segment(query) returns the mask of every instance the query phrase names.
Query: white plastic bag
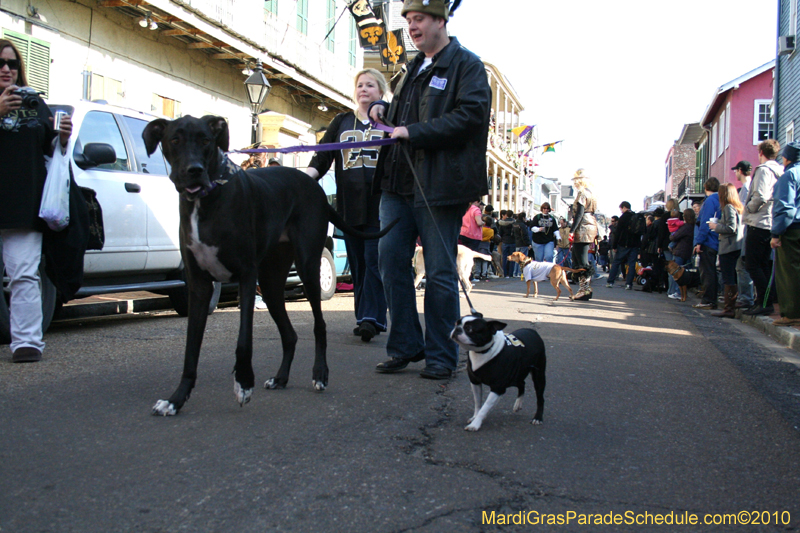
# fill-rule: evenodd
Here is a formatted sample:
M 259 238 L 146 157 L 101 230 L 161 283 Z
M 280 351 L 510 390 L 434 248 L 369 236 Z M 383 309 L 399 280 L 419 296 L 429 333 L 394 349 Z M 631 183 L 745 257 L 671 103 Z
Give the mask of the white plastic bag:
M 70 185 L 69 160 L 67 156 L 62 155 L 60 146 L 56 145 L 53 156 L 47 164 L 47 175 L 40 207 L 39 215 L 47 224 L 49 228 L 55 231 L 61 231 L 69 225 L 69 189 Z

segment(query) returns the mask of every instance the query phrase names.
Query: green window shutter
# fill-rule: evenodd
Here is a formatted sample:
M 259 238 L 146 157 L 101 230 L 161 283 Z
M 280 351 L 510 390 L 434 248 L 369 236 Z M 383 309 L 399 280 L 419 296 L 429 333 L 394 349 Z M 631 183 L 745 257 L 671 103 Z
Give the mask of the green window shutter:
M 695 176 L 698 177 L 701 175 L 701 165 L 702 163 L 701 150 L 696 150 L 696 161 L 695 172 Z
M 296 26 L 297 30 L 306 35 L 308 34 L 308 0 L 297 0 L 297 22 Z
M 336 9 L 335 0 L 328 0 L 327 5 L 327 19 L 326 30 L 329 34 L 326 43 L 327 51 L 334 52 L 335 35 L 334 26 L 336 14 L 335 9 Z
M 19 51 L 24 62 L 28 85 L 41 93 L 44 98 L 48 98 L 49 94 L 50 47 L 50 44 L 46 42 L 27 35 L 3 29 L 3 38 L 13 42 Z

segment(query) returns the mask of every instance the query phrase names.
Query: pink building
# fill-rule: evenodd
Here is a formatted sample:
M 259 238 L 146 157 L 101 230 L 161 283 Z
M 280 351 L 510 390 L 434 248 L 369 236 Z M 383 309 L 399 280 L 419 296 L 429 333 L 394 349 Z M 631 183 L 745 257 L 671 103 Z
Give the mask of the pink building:
M 700 122 L 708 134 L 702 142 L 707 152 L 708 177 L 716 177 L 721 183 L 732 182 L 737 188 L 741 186 L 731 169 L 739 160 L 746 160 L 752 163 L 754 167 L 758 164 L 757 144 L 773 136 L 771 110 L 773 91 L 773 74 L 775 61 L 773 60 L 720 87 L 715 93 Z

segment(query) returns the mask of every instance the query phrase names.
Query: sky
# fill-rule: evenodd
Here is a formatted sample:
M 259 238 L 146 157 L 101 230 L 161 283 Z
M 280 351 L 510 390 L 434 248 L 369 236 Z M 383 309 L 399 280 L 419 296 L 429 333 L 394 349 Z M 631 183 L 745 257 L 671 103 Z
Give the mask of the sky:
M 523 104 L 522 123 L 537 126 L 541 143 L 563 140 L 554 153 L 542 154 L 537 173 L 569 183 L 576 169 L 585 168 L 593 178 L 602 213 L 617 214 L 620 201 L 628 200 L 636 210 L 642 207 L 644 198 L 665 188 L 665 163 L 668 151 L 686 123 L 698 122 L 719 87 L 775 58 L 777 31 L 777 0 L 669 0 L 658 2 L 642 0 L 573 0 L 557 2 L 550 0 L 464 0 L 448 24 L 450 33 L 458 38 L 461 44 L 500 69 L 514 88 Z

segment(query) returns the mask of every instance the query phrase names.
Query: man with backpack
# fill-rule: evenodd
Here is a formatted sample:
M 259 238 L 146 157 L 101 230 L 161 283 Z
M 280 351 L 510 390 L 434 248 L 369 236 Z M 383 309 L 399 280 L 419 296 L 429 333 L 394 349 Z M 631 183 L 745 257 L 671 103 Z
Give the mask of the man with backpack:
M 635 266 L 639 250 L 641 238 L 644 233 L 645 223 L 642 215 L 634 213 L 629 202 L 623 201 L 619 206 L 622 213 L 616 226 L 614 244 L 614 259 L 608 277 L 606 287 L 612 288 L 622 264 L 628 264 L 628 269 L 625 284 L 627 290 L 631 290 L 636 272 Z

